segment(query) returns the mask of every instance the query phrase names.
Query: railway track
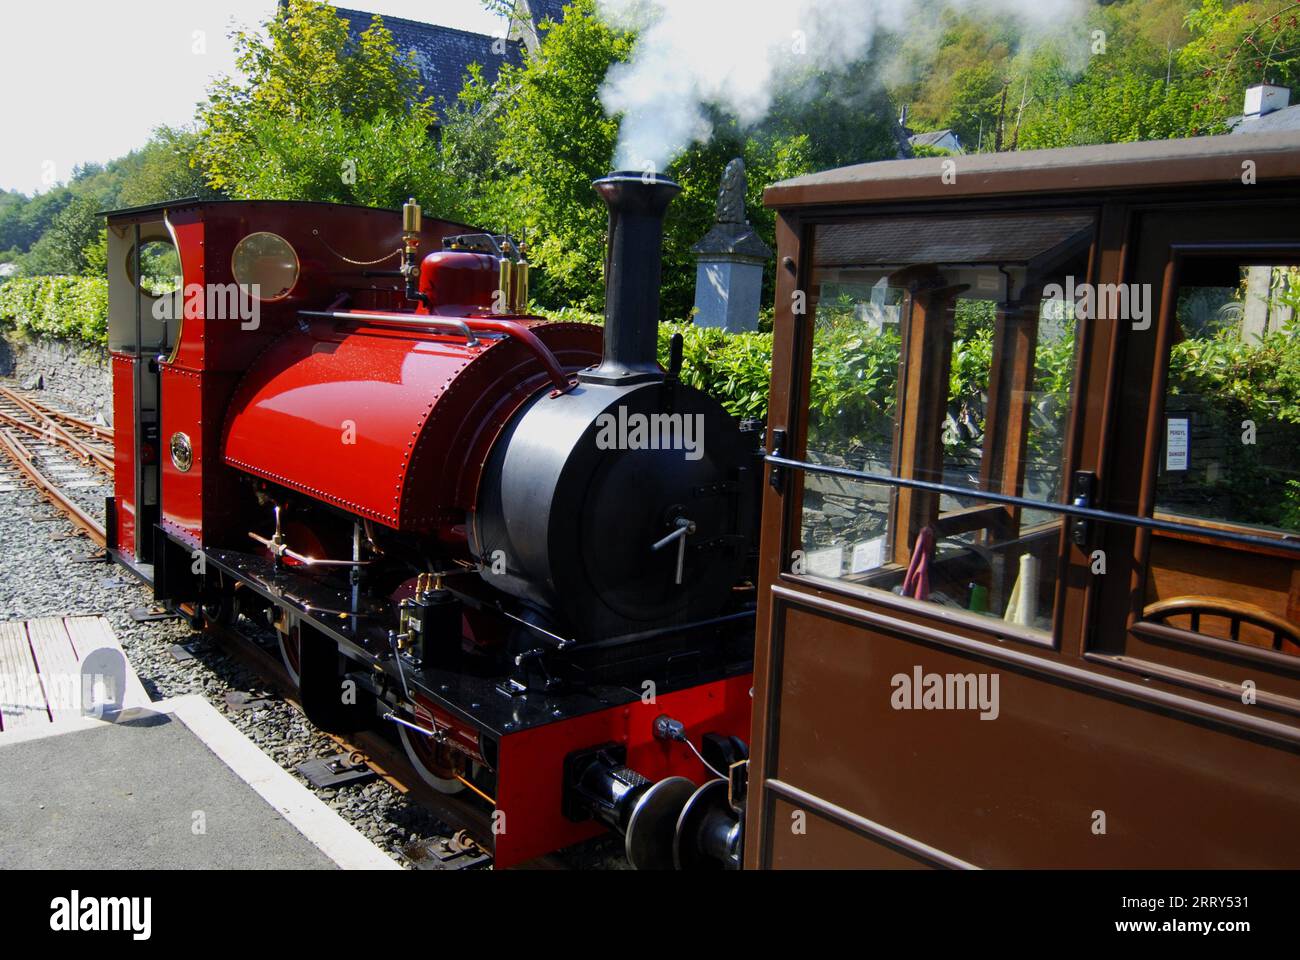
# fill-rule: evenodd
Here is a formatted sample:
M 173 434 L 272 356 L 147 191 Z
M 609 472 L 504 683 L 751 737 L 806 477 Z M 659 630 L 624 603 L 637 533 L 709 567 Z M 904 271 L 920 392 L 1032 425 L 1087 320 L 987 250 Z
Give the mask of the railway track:
M 83 503 L 78 503 L 74 492 L 104 485 L 113 476 L 112 431 L 57 409 L 0 385 L 0 448 L 10 461 L 7 465 L 0 457 L 0 492 L 13 489 L 21 477 L 35 486 L 37 490 L 100 547 L 106 545 L 104 526 Z M 426 807 L 455 832 L 447 851 L 425 851 L 430 859 L 437 858 L 440 870 L 484 866 L 483 856 L 475 856 L 474 847 L 491 850 L 491 811 L 476 799 L 442 795 L 425 784 L 400 748 L 375 730 L 347 736 L 326 734 L 352 762 L 361 762 L 395 790 Z M 207 622 L 192 606 L 182 604 L 180 611 L 197 627 L 215 637 L 221 646 L 261 676 L 285 701 L 303 714 L 295 685 L 278 656 L 250 632 L 239 626 Z M 559 860 L 550 856 L 531 863 L 529 867 L 556 869 L 563 867 Z
M 0 386 L 0 448 L 18 472 L 97 544 L 102 547 L 106 542 L 104 524 L 82 494 L 80 503 L 76 491 L 85 491 L 111 482 L 113 471 L 112 431 L 46 405 L 7 387 Z
M 37 443 L 56 445 L 68 451 L 77 458 L 112 477 L 114 467 L 113 454 L 113 431 L 42 403 L 7 387 L 0 386 L 0 425 L 26 435 Z
M 399 793 L 425 806 L 455 832 L 454 842 L 462 848 L 470 847 L 467 853 L 447 860 L 439 869 L 460 870 L 459 858 L 469 869 L 486 866 L 480 857 L 473 856 L 472 845 L 486 851 L 491 849 L 491 812 L 472 799 L 438 793 L 423 782 L 399 746 L 392 743 L 378 731 L 363 731 L 347 736 L 324 733 L 351 762 L 361 762 Z M 205 629 L 228 651 L 260 675 L 284 701 L 306 716 L 297 697 L 297 688 L 277 654 L 255 637 L 234 625 L 207 623 Z M 553 858 L 542 858 L 528 865 L 532 868 L 559 869 L 561 863 Z M 193 618 L 194 610 L 183 604 L 180 610 Z

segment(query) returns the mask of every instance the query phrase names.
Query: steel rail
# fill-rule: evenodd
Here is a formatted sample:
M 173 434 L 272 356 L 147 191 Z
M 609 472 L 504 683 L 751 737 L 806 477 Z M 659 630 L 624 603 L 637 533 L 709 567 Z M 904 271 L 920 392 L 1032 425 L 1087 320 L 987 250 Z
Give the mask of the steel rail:
M 22 430 L 38 439 L 62 445 L 70 450 L 81 459 L 96 466 L 106 473 L 112 474 L 114 467 L 113 458 L 101 450 L 89 445 L 90 441 L 74 436 L 53 417 L 52 412 L 0 386 L 0 397 L 12 403 L 22 412 L 28 415 L 36 423 L 28 423 L 8 412 L 0 410 L 0 421 Z
M 105 528 L 60 491 L 56 485 L 37 468 L 30 453 L 9 430 L 0 430 L 0 446 L 10 457 L 22 472 L 46 498 L 62 511 L 98 545 L 106 546 Z
M 111 445 L 114 438 L 114 428 L 96 424 L 61 410 L 46 406 L 7 387 L 0 386 L 0 395 L 20 404 L 26 403 L 38 409 L 45 415 L 90 434 L 94 439 Z
M 99 452 L 87 447 L 64 434 L 20 419 L 0 409 L 0 423 L 19 429 L 36 439 L 49 443 L 54 443 L 65 447 L 80 459 L 111 475 L 114 467 L 112 459 Z
M 35 418 L 65 424 L 90 435 L 89 438 L 67 436 L 86 445 L 93 444 L 111 451 L 113 442 L 113 431 L 96 425 L 5 387 L 0 387 L 0 395 L 19 406 Z

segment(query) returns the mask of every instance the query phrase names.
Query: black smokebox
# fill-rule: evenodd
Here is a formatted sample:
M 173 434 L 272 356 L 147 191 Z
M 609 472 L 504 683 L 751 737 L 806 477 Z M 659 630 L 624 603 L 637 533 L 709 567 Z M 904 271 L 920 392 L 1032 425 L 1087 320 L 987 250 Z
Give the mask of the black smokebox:
M 657 328 L 659 319 L 663 221 L 668 204 L 682 190 L 677 183 L 664 177 L 633 171 L 619 171 L 593 182 L 593 187 L 609 208 L 608 244 L 605 269 L 606 293 L 603 359 L 599 367 L 580 376 L 585 383 L 628 384 L 662 378 L 663 374 L 657 362 Z

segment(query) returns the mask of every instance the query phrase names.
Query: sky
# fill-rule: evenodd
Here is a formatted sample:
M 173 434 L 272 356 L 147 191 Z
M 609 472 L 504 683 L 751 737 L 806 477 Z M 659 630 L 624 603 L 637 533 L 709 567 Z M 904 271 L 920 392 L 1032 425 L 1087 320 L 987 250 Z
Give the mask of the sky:
M 189 124 L 211 76 L 234 72 L 234 54 L 228 35 L 233 26 L 254 28 L 273 14 L 274 0 L 19 0 L 5 4 L 0 22 L 0 111 L 7 137 L 0 144 L 0 188 L 31 194 L 68 180 L 77 164 L 109 161 L 145 144 L 155 126 Z M 505 19 L 487 13 L 478 0 L 346 0 L 349 8 L 498 35 L 505 33 Z

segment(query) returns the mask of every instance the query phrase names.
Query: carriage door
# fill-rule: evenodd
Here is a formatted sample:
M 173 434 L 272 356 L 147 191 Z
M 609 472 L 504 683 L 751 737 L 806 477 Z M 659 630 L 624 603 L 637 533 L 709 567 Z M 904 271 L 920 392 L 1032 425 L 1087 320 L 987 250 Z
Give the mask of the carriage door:
M 1300 304 L 1300 203 L 1291 194 L 1252 203 L 1227 202 L 1135 211 L 1131 230 L 1137 241 L 1128 279 L 1135 290 L 1149 290 L 1153 308 L 1148 322 L 1134 322 L 1125 333 L 1116 376 L 1117 415 L 1107 457 L 1129 462 L 1127 470 L 1112 470 L 1108 486 L 1115 508 L 1151 519 L 1148 528 L 1109 527 L 1099 540 L 1112 562 L 1100 593 L 1096 627 L 1088 639 L 1088 659 L 1119 671 L 1168 682 L 1212 700 L 1241 728 L 1281 744 L 1300 741 L 1300 350 L 1295 313 Z M 1266 783 L 1266 770 L 1257 764 L 1252 783 Z
M 1036 210 L 875 214 L 811 223 L 783 215 L 778 226 L 784 264 L 778 280 L 772 411 L 777 457 L 765 500 L 747 866 L 962 866 L 1000 862 L 1014 853 L 981 841 L 984 831 L 1009 833 L 1035 815 L 1000 798 L 1036 773 L 1008 746 L 1051 713 L 1049 688 L 1022 680 L 1015 665 L 1078 655 L 1084 628 L 1088 554 L 1076 544 L 1062 504 L 1089 501 L 1097 466 L 1074 407 L 1075 390 L 1088 380 L 1093 329 L 1076 314 L 1073 290 L 1096 270 L 1099 211 L 1094 205 Z M 947 800 L 962 795 L 976 798 L 958 816 Z M 940 676 L 939 703 L 926 693 Z

